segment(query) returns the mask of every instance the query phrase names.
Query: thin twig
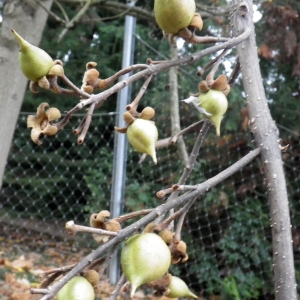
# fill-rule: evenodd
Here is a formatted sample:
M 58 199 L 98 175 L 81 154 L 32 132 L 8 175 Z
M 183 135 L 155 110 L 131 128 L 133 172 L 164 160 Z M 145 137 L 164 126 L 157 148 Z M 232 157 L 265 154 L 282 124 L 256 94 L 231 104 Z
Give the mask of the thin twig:
M 86 0 L 85 4 L 84 5 L 76 15 L 67 23 L 65 23 L 65 27 L 60 34 L 58 38 L 58 42 L 62 42 L 61 41 L 67 33 L 69 30 L 69 29 L 73 27 L 75 23 L 79 22 L 79 21 L 84 15 L 89 8 L 93 2 L 93 0 Z
M 113 256 L 117 251 L 119 247 L 120 243 L 114 245 L 109 253 L 109 254 L 102 263 L 100 268 L 98 272 L 100 279 L 103 275 L 105 270 L 109 264 L 111 260 L 111 259 Z
M 172 222 L 181 215 L 184 210 L 182 209 L 184 208 L 181 208 L 172 214 L 162 222 L 155 227 L 155 230 L 159 232 L 161 231 L 168 226 Z
M 60 4 L 58 0 L 54 0 L 54 2 L 58 7 L 63 15 L 65 19 L 65 22 L 63 23 L 67 23 L 69 22 L 69 18 L 65 10 L 61 4 Z
M 190 154 L 188 163 L 185 168 L 183 173 L 177 184 L 177 185 L 181 185 L 185 183 L 191 173 L 193 169 L 201 147 L 203 143 L 209 129 L 211 127 L 211 123 L 206 118 L 203 122 L 202 128 L 201 129 L 196 140 L 193 148 L 191 154 Z M 179 191 L 174 191 L 168 198 L 166 203 L 173 201 L 179 195 Z M 157 221 L 158 223 L 162 221 L 164 217 L 163 215 L 159 217 Z
M 49 291 L 49 289 L 32 288 L 31 288 L 30 292 L 32 293 L 30 294 L 43 294 L 47 295 Z
M 64 80 L 66 84 L 70 86 L 76 93 L 77 91 L 77 95 L 82 97 L 82 98 L 86 99 L 90 98 L 91 95 L 85 92 L 80 89 L 70 81 L 66 75 L 61 76 L 62 80 Z
M 86 106 L 92 104 L 90 103 L 96 102 L 96 108 L 99 102 L 100 104 L 107 99 L 113 94 L 119 91 L 130 84 L 144 77 L 147 77 L 151 75 L 156 75 L 165 71 L 172 67 L 180 65 L 188 64 L 199 60 L 204 57 L 222 49 L 227 48 L 231 48 L 235 46 L 244 40 L 247 39 L 250 34 L 251 30 L 247 28 L 242 34 L 227 41 L 223 43 L 215 45 L 193 54 L 179 59 L 165 62 L 158 65 L 141 65 L 143 66 L 147 66 L 147 68 L 132 75 L 123 80 L 120 81 L 110 88 L 96 95 L 90 95 L 82 91 L 76 87 L 78 90 L 78 94 L 82 96 L 86 100 L 83 100 L 74 107 L 65 115 L 64 119 L 55 125 L 61 130 L 69 121 L 74 113 L 82 109 Z M 74 86 L 66 77 L 65 79 L 64 79 L 69 86 Z M 136 66 L 132 66 L 128 68 L 132 68 Z
M 153 76 L 152 73 L 146 80 L 140 89 L 135 99 L 130 104 L 126 106 L 126 110 L 130 112 L 133 116 L 134 115 L 136 114 L 136 110 L 139 104 L 140 99 L 142 98 Z
M 225 56 L 229 49 L 227 48 L 225 48 L 217 58 L 217 59 L 213 67 L 209 73 L 208 74 L 206 78 L 206 79 L 208 86 L 212 85 L 214 81 L 214 76 L 224 56 Z
M 84 125 L 82 129 L 81 133 L 77 140 L 78 145 L 79 144 L 83 144 L 84 140 L 90 125 L 93 113 L 95 106 L 95 102 L 94 104 L 93 102 L 89 108 L 88 113 L 86 115 Z
M 133 218 L 135 218 L 141 216 L 146 215 L 153 211 L 153 209 L 143 209 L 145 210 L 136 211 L 114 218 L 114 220 L 115 220 L 121 224 L 122 223 Z
M 180 30 L 178 34 L 179 37 L 190 43 L 197 44 L 204 44 L 222 42 L 226 42 L 229 40 L 228 38 L 216 37 L 207 36 L 201 37 L 194 34 L 194 32 L 193 32 L 187 28 L 183 28 L 185 29 Z
M 63 266 L 58 268 L 54 268 L 50 270 L 44 271 L 42 275 L 41 273 L 41 277 L 42 279 L 44 278 L 51 274 L 56 273 L 60 274 L 59 275 L 68 271 L 72 269 L 76 264 L 71 264 L 73 265 Z
M 156 193 L 156 195 L 158 198 L 162 198 L 166 195 L 176 191 L 180 191 L 193 190 L 197 189 L 197 185 L 180 185 L 176 184 L 171 187 L 172 188 L 166 188 L 168 189 L 161 190 Z
M 66 21 L 62 19 L 46 7 L 41 1 L 37 0 L 34 1 L 37 2 L 47 13 L 48 14 L 54 18 L 55 20 L 64 24 L 66 23 Z
M 194 197 L 194 198 L 189 200 L 187 204 L 181 209 L 181 213 L 177 223 L 176 225 L 176 229 L 174 237 L 174 239 L 180 241 L 181 239 L 181 232 L 185 217 L 187 213 L 198 197 Z
M 115 236 L 118 234 L 117 232 L 109 231 L 101 229 L 85 226 L 75 224 L 74 221 L 68 221 L 65 226 L 68 233 L 68 234 L 73 235 L 74 235 L 79 232 L 83 232 L 95 234 L 111 236 Z
M 116 300 L 117 297 L 120 292 L 121 289 L 123 285 L 126 281 L 126 277 L 125 277 L 124 273 L 123 273 L 120 278 L 114 290 L 110 295 L 109 300 Z
M 202 183 L 198 186 L 197 190 L 186 193 L 166 203 L 159 206 L 146 216 L 127 227 L 119 231 L 118 235 L 107 242 L 100 246 L 85 257 L 68 273 L 61 279 L 48 288 L 48 293 L 39 300 L 49 300 L 54 297 L 61 288 L 72 278 L 86 267 L 93 261 L 99 257 L 114 245 L 118 244 L 134 233 L 136 230 L 145 226 L 161 215 L 165 215 L 170 209 L 178 207 L 189 200 L 199 196 L 207 192 L 211 188 L 223 181 L 225 179 L 238 171 L 254 159 L 260 154 L 261 149 L 257 148 L 229 167 L 217 175 Z
M 179 136 L 180 136 L 188 132 L 195 127 L 201 124 L 205 120 L 201 120 L 201 121 L 196 122 L 182 130 L 175 135 L 173 137 L 171 141 L 171 144 L 175 144 Z
M 233 86 L 240 73 L 241 69 L 240 70 L 240 65 L 239 58 L 237 58 L 237 60 L 235 64 L 234 68 L 229 78 L 228 83 L 231 86 Z
M 86 121 L 86 116 L 84 116 L 80 123 L 77 127 L 77 128 L 74 129 L 73 132 L 75 135 L 79 135 L 82 131 L 83 128 Z

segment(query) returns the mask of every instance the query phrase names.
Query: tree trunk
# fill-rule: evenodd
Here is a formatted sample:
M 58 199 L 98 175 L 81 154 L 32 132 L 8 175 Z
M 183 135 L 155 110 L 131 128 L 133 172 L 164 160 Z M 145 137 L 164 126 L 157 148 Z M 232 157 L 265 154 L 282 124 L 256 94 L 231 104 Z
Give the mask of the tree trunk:
M 39 45 L 48 15 L 46 11 L 33 0 L 5 0 L 3 6 L 3 14 L 2 29 L 0 35 L 0 62 L 1 66 L 0 71 L 0 113 L 1 111 L 0 120 L 0 186 L 1 188 L 7 158 L 9 153 L 10 147 L 19 113 L 28 81 L 20 70 L 18 58 L 19 46 L 17 41 L 10 30 L 14 29 L 25 39 L 35 45 Z M 41 0 L 42 4 L 49 10 L 53 0 Z
M 253 13 L 252 8 L 252 0 L 233 0 L 233 9 L 234 13 L 233 18 L 235 35 L 241 34 L 247 28 L 251 28 L 252 32 L 249 38 L 237 46 L 238 55 L 239 57 L 247 105 L 249 111 L 251 128 L 255 141 L 257 147 L 261 147 L 261 157 L 266 183 L 270 208 L 270 219 L 272 230 L 272 236 L 275 283 L 275 295 L 277 300 L 297 300 L 294 266 L 293 249 L 287 192 L 280 147 L 278 135 L 278 130 L 275 123 L 272 118 L 268 107 L 262 80 L 260 70 L 255 39 L 255 32 L 252 17 Z

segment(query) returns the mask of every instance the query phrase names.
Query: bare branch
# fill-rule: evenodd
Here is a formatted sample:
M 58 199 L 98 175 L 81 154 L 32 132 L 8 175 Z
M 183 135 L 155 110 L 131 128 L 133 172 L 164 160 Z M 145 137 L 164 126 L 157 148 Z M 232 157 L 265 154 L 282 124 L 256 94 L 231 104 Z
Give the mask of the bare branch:
M 143 209 L 145 210 L 136 211 L 114 218 L 114 220 L 115 220 L 121 224 L 122 223 L 133 218 L 135 218 L 141 216 L 146 215 L 153 211 L 153 209 Z
M 49 300 L 54 297 L 59 290 L 72 278 L 86 267 L 93 261 L 99 257 L 113 246 L 118 244 L 134 233 L 137 229 L 147 225 L 161 215 L 165 215 L 169 210 L 177 207 L 189 200 L 204 194 L 211 188 L 239 170 L 254 159 L 260 154 L 260 148 L 257 148 L 248 154 L 231 166 L 214 177 L 198 185 L 197 190 L 187 193 L 159 206 L 146 216 L 129 226 L 119 231 L 118 235 L 99 247 L 81 260 L 76 266 L 59 281 L 48 288 L 48 293 L 39 300 Z
M 123 273 L 120 278 L 117 284 L 116 285 L 115 290 L 110 294 L 110 298 L 108 299 L 113 300 L 117 299 L 118 294 L 119 294 L 121 289 L 123 285 L 126 281 L 126 279 L 124 273 Z
M 187 127 L 179 132 L 175 135 L 173 137 L 171 141 L 172 144 L 175 144 L 179 136 L 180 136 L 188 132 L 194 128 L 194 127 L 198 126 L 204 122 L 204 120 L 200 120 L 202 121 L 199 121 Z
M 33 0 L 36 1 L 47 13 L 48 14 L 51 16 L 57 21 L 63 24 L 65 24 L 68 19 L 67 17 L 66 19 L 66 20 L 61 19 L 60 17 L 55 14 L 49 9 L 39 0 Z M 56 1 L 53 1 L 60 7 L 58 8 L 62 9 L 61 5 Z M 66 17 L 68 16 L 64 15 Z
M 86 0 L 84 5 L 83 6 L 75 16 L 69 22 L 65 23 L 65 28 L 60 34 L 58 38 L 58 42 L 60 42 L 62 40 L 69 30 L 71 28 L 82 18 L 93 2 L 93 0 Z
M 118 234 L 117 232 L 109 231 L 101 229 L 90 227 L 79 225 L 77 225 L 73 222 L 75 221 L 68 221 L 65 226 L 67 231 L 70 235 L 74 235 L 78 232 L 84 232 L 89 233 L 102 235 L 115 236 Z
M 95 103 L 92 103 L 89 108 L 88 111 L 88 112 L 85 117 L 85 120 L 84 125 L 82 129 L 81 133 L 77 140 L 78 145 L 79 144 L 83 144 L 84 140 L 86 135 L 91 122 L 92 117 L 95 106 Z
M 240 73 L 241 69 L 240 70 L 240 65 L 239 58 L 237 58 L 237 60 L 235 64 L 234 68 L 229 78 L 228 83 L 231 86 L 233 86 Z
M 173 67 L 185 64 L 190 64 L 199 60 L 204 57 L 222 49 L 227 48 L 231 48 L 235 46 L 247 38 L 251 32 L 246 28 L 244 32 L 240 35 L 231 39 L 226 42 L 212 46 L 201 51 L 193 54 L 189 56 L 174 60 L 163 62 L 157 65 L 134 65 L 127 68 L 118 72 L 123 72 L 131 70 L 135 70 L 139 68 L 145 68 L 147 69 L 138 72 L 117 83 L 110 88 L 96 95 L 90 95 L 86 93 L 82 94 L 83 93 L 80 89 L 76 88 L 76 91 L 85 98 L 67 113 L 63 120 L 56 124 L 57 128 L 61 130 L 69 121 L 72 115 L 76 112 L 82 109 L 86 106 L 94 102 L 96 103 L 96 108 L 98 107 L 105 101 L 113 94 L 119 91 L 130 84 L 144 77 L 148 77 L 151 75 L 156 75 L 165 71 Z M 74 85 L 66 78 L 68 77 L 63 77 L 66 83 L 74 89 Z
M 141 99 L 145 92 L 153 76 L 153 74 L 152 74 L 148 76 L 148 77 L 140 89 L 139 92 L 136 97 L 132 102 L 132 103 L 126 106 L 126 110 L 130 112 L 133 116 L 134 115 L 136 114 L 136 110 L 139 104 L 140 99 Z
M 214 80 L 214 76 L 223 58 L 227 53 L 229 49 L 225 48 L 219 56 L 218 56 L 216 61 L 215 62 L 213 67 L 209 73 L 206 77 L 207 84 L 209 85 L 209 86 L 213 84 Z

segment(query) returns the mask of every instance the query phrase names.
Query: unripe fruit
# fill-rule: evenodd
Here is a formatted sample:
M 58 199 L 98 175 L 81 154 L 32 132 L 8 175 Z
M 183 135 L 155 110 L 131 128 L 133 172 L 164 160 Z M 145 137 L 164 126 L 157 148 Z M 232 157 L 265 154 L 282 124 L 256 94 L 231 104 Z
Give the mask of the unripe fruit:
M 131 285 L 131 296 L 133 296 L 137 288 L 141 285 L 159 279 L 167 272 L 171 262 L 171 257 L 170 250 L 162 239 L 157 235 L 153 233 L 141 233 L 143 234 L 138 234 L 131 237 L 127 240 L 121 254 L 121 261 L 122 269 L 127 279 Z
M 170 34 L 177 34 L 180 30 L 189 26 L 194 16 L 196 7 L 194 0 L 155 0 L 154 5 L 154 13 L 156 21 L 159 26 L 165 33 Z
M 181 279 L 175 276 L 172 276 L 171 282 L 169 286 L 170 292 L 165 297 L 172 298 L 187 297 L 198 298 L 196 295 L 191 292 L 185 282 Z
M 31 44 L 18 35 L 16 31 L 12 29 L 11 31 L 15 36 L 18 41 L 20 46 L 19 59 L 21 69 L 24 75 L 30 80 L 36 82 L 43 77 L 47 75 L 54 63 L 51 57 L 43 50 Z
M 228 106 L 228 102 L 226 97 L 223 92 L 215 90 L 210 89 L 209 91 L 205 93 L 201 93 L 198 98 L 199 107 L 200 107 L 210 120 L 215 126 L 216 128 L 216 132 L 219 137 L 220 133 L 220 126 L 222 118 L 226 111 Z
M 157 162 L 155 145 L 158 138 L 158 132 L 155 124 L 153 121 L 142 119 L 136 119 L 133 123 L 128 126 L 127 131 L 127 136 L 130 143 L 136 151 L 140 152 L 145 153 L 151 156 L 155 165 Z
M 57 300 L 94 300 L 95 298 L 95 294 L 94 289 L 89 281 L 83 277 L 79 276 L 75 276 L 58 292 L 57 296 Z

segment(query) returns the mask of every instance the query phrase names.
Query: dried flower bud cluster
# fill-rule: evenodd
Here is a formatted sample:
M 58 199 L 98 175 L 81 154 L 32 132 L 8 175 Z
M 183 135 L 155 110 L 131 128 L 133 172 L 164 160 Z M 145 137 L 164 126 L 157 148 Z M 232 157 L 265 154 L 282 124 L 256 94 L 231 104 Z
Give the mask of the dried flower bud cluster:
M 163 229 L 159 234 L 159 235 L 165 242 L 168 246 L 170 250 L 172 259 L 171 262 L 173 264 L 182 263 L 188 260 L 188 255 L 186 252 L 187 249 L 186 244 L 184 241 L 176 239 L 174 232 L 171 231 L 167 229 Z
M 94 90 L 99 89 L 103 89 L 107 87 L 108 85 L 105 80 L 102 80 L 99 78 L 100 74 L 95 67 L 97 66 L 97 62 L 88 62 L 86 65 L 86 69 L 82 82 L 81 90 L 89 94 L 92 94 Z
M 120 223 L 117 221 L 113 219 L 109 219 L 110 217 L 110 212 L 106 210 L 102 210 L 98 214 L 94 213 L 90 216 L 90 225 L 91 227 L 105 230 L 110 231 L 116 232 L 122 229 Z M 111 237 L 107 235 L 102 235 L 94 234 L 92 235 L 96 242 L 100 243 L 104 243 L 108 241 Z
M 49 104 L 44 102 L 45 103 L 42 103 L 38 106 L 36 115 L 29 115 L 27 119 L 27 126 L 28 128 L 32 128 L 31 133 L 31 137 L 32 141 L 41 146 L 42 142 L 39 138 L 43 135 L 46 135 L 51 136 L 56 134 L 58 130 L 56 126 L 52 125 L 52 121 L 58 119 L 62 116 L 61 115 L 60 111 L 56 108 L 50 108 L 46 110 L 45 109 L 49 107 Z

